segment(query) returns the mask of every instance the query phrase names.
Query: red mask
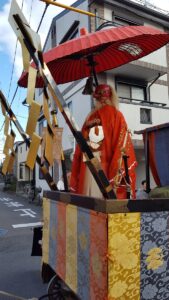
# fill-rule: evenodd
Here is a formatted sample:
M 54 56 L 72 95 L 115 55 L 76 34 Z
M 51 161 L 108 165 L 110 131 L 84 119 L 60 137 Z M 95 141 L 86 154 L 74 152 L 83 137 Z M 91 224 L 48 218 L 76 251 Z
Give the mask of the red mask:
M 93 97 L 97 99 L 102 98 L 100 97 L 109 98 L 112 96 L 112 91 L 110 86 L 105 84 L 101 84 L 97 86 L 94 93 L 93 92 Z

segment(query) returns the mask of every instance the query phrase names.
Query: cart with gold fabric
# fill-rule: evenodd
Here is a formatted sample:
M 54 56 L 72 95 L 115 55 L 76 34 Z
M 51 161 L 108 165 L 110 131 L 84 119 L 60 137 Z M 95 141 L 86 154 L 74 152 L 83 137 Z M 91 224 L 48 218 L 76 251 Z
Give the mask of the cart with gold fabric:
M 120 299 L 169 299 L 169 227 L 169 199 L 139 200 L 125 200 L 117 201 L 97 199 L 57 192 L 45 192 L 43 201 L 44 209 L 44 214 L 42 270 L 44 279 L 48 277 L 50 272 L 56 273 L 60 279 L 64 281 L 75 294 L 79 298 L 68 298 L 69 292 L 66 298 L 61 298 L 62 292 L 58 290 L 58 294 L 55 299 L 80 299 L 84 300 L 105 299 L 113 300 Z M 54 288 L 52 292 L 56 291 L 57 282 Z
M 42 273 L 44 281 L 49 280 L 50 276 L 57 274 L 49 286 L 49 294 L 51 289 L 54 293 L 51 299 L 79 299 L 84 300 L 107 299 L 111 300 L 126 299 L 169 299 L 169 197 L 167 193 L 167 187 L 169 179 L 168 171 L 166 165 L 169 160 L 168 146 L 169 124 L 163 124 L 138 132 L 144 135 L 145 146 L 146 166 L 147 180 L 149 175 L 149 160 L 152 171 L 160 181 L 157 182 L 157 188 L 151 191 L 151 196 L 150 200 L 124 200 L 116 201 L 99 199 L 61 192 L 48 191 L 44 192 L 43 206 L 44 216 L 43 239 Z M 163 150 L 163 156 L 165 159 L 161 162 L 159 168 L 159 140 Z

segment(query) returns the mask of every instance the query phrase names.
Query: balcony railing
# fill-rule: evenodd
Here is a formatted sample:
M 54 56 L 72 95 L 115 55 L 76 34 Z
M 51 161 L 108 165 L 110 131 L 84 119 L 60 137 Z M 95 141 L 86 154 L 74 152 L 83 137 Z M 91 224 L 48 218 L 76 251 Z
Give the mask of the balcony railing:
M 119 97 L 120 101 L 120 102 L 125 103 L 130 103 L 134 104 L 134 103 L 145 106 L 153 106 L 164 107 L 168 104 L 159 102 L 154 102 L 146 100 L 142 100 L 129 98 L 125 97 Z
M 156 11 L 165 15 L 169 15 L 169 11 L 161 8 L 155 5 L 147 0 L 131 0 L 129 1 L 134 2 L 144 6 L 151 9 Z

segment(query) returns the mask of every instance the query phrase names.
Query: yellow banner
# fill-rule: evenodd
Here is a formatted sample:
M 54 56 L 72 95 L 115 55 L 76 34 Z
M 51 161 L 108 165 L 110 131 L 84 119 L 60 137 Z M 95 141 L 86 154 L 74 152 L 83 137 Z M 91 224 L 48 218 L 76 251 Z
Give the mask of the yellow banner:
M 11 130 L 11 134 L 8 134 L 6 138 L 3 150 L 3 153 L 7 155 L 9 152 L 10 149 L 12 151 L 13 149 L 15 137 L 15 132 L 14 134 L 13 130 Z
M 13 169 L 15 158 L 15 154 L 13 151 L 10 155 L 8 167 L 7 169 L 8 173 L 13 173 Z
M 37 121 L 39 117 L 41 108 L 41 105 L 38 103 L 34 101 L 32 101 L 31 107 L 30 109 L 29 116 L 26 129 L 26 133 L 32 138 L 32 135 L 34 131 L 35 133 Z
M 4 131 L 4 135 L 6 135 L 7 137 L 8 133 L 10 120 L 8 116 L 6 114 L 5 118 L 5 122 Z
M 22 39 L 20 38 L 19 37 L 20 44 L 21 42 L 22 53 L 23 69 L 28 72 L 30 63 L 30 55 Z
M 6 175 L 7 172 L 10 159 L 10 155 L 6 155 L 5 159 L 3 163 L 2 170 L 2 174 L 5 175 Z
M 53 156 L 54 160 L 58 160 L 59 161 L 61 160 L 62 150 L 62 140 L 63 128 L 56 127 L 54 128 L 53 129 L 54 134 L 53 139 Z
M 29 69 L 28 78 L 27 98 L 27 104 L 31 105 L 34 98 L 35 88 L 36 81 L 37 71 L 34 67 L 33 69 L 30 65 Z
M 31 170 L 33 170 L 35 163 L 38 151 L 39 146 L 41 142 L 41 137 L 34 133 L 33 132 L 32 139 L 32 140 L 28 154 L 26 164 Z

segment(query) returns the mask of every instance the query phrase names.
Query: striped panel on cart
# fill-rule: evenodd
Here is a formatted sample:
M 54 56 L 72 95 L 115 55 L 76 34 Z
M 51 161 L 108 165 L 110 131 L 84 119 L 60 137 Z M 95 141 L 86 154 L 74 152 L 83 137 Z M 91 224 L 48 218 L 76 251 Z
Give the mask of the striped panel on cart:
M 44 239 L 44 243 L 49 242 L 48 250 L 49 254 L 45 256 L 45 262 L 49 264 L 52 269 L 59 275 L 80 298 L 84 300 L 95 299 L 102 300 L 107 299 L 107 219 L 107 215 L 71 205 L 68 205 L 50 200 L 46 199 L 44 207 L 50 206 L 50 210 L 46 210 L 45 216 L 46 224 L 49 224 L 48 230 L 45 234 Z M 54 228 L 56 225 L 56 232 Z
M 65 221 L 66 227 L 65 242 L 66 248 L 65 273 L 65 277 L 62 277 L 72 290 L 83 300 L 95 299 L 102 300 L 107 299 L 107 264 L 106 260 L 107 248 L 107 220 L 106 215 L 71 205 L 66 205 L 66 217 Z M 61 275 L 61 270 L 56 266 L 56 272 Z M 59 256 L 59 250 L 55 255 Z M 60 263 L 57 258 L 58 265 Z

